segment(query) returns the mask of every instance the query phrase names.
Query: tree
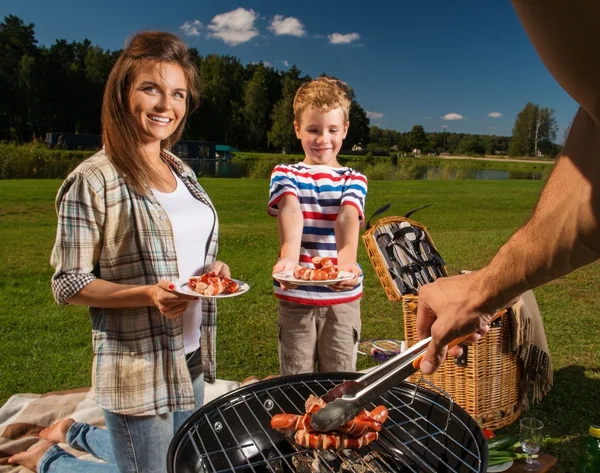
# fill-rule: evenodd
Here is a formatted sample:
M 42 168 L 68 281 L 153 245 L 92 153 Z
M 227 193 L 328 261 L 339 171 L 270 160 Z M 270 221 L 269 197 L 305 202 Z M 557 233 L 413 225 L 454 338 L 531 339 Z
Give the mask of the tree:
M 481 155 L 485 154 L 485 147 L 479 136 L 473 135 L 467 135 L 461 140 L 460 147 L 461 152 L 467 155 Z
M 448 133 L 446 136 L 446 149 L 449 153 L 454 154 L 458 152 L 459 150 L 459 145 L 462 139 L 462 135 L 455 133 Z
M 369 141 L 370 121 L 364 109 L 354 100 L 352 100 L 349 112 L 349 120 L 350 124 L 344 144 L 344 149 L 350 149 L 356 145 L 361 145 L 365 146 Z
M 24 139 L 28 129 L 31 134 L 34 134 L 32 118 L 37 112 L 34 108 L 35 104 L 39 103 L 39 97 L 35 96 L 36 86 L 37 70 L 39 62 L 39 52 L 35 37 L 33 24 L 25 25 L 21 19 L 13 15 L 8 15 L 0 24 L 0 138 L 16 139 L 20 141 Z
M 293 147 L 297 140 L 294 130 L 293 124 L 294 120 L 293 101 L 297 90 L 301 83 L 300 72 L 294 65 L 282 76 L 282 97 L 274 106 L 271 115 L 272 126 L 268 133 L 268 145 L 286 152 Z
M 536 156 L 540 154 L 551 154 L 555 148 L 554 141 L 556 139 L 557 127 L 554 115 L 554 110 L 531 103 L 527 103 L 515 119 L 509 150 L 509 155 L 514 156 Z
M 243 115 L 249 149 L 256 149 L 260 147 L 264 144 L 267 133 L 267 120 L 270 109 L 267 92 L 265 69 L 262 65 L 255 70 L 251 80 L 247 83 L 244 99 Z
M 230 56 L 209 55 L 203 59 L 199 65 L 202 97 L 198 112 L 191 116 L 187 134 L 190 138 L 207 140 L 225 143 L 240 148 L 246 146 L 246 140 L 244 134 L 244 123 L 241 110 L 243 102 L 243 88 L 245 77 L 245 70 L 238 60 Z
M 414 125 L 408 135 L 408 143 L 411 149 L 425 150 L 427 146 L 428 142 L 427 136 L 422 125 Z

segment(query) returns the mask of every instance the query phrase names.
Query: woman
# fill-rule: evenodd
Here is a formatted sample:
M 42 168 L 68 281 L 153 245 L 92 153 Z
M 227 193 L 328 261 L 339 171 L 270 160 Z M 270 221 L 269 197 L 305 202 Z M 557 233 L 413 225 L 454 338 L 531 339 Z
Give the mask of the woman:
M 8 461 L 45 471 L 165 472 L 168 445 L 175 431 L 203 401 L 204 377 L 211 382 L 215 374 L 215 334 L 216 308 L 213 300 L 202 300 L 177 293 L 173 281 L 211 270 L 229 278 L 229 267 L 215 259 L 217 251 L 218 221 L 214 207 L 191 170 L 167 149 L 181 137 L 187 115 L 198 101 L 197 74 L 184 42 L 169 33 L 147 32 L 135 35 L 112 69 L 105 90 L 102 111 L 104 149 L 79 165 L 66 179 L 57 195 L 58 229 L 51 261 L 55 269 L 51 284 L 58 303 L 89 306 L 93 325 L 93 352 L 92 387 L 97 405 L 103 408 L 108 431 L 65 420 L 41 436 L 53 440 L 63 439 L 109 462 L 105 464 L 79 461 L 45 439 L 27 452 L 15 455 Z

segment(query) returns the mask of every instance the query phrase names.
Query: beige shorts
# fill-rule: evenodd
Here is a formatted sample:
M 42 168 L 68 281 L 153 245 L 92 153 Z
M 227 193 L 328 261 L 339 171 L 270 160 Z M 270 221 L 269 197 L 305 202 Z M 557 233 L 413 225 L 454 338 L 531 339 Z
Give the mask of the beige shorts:
M 360 300 L 332 306 L 317 306 L 300 304 L 279 300 L 278 337 L 280 368 L 280 375 L 286 375 L 316 372 L 351 372 L 356 370 L 357 349 L 361 331 L 360 306 Z

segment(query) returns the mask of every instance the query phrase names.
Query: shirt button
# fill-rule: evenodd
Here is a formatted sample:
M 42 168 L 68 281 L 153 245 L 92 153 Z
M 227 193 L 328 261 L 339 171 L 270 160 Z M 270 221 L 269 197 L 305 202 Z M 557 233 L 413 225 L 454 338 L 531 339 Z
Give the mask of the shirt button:
M 163 214 L 162 213 L 159 217 L 159 218 L 161 221 L 165 221 L 167 217 Z

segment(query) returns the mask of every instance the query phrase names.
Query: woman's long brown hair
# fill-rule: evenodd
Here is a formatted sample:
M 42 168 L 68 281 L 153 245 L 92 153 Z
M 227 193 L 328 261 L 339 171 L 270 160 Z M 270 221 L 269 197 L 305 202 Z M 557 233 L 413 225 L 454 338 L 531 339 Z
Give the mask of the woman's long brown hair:
M 141 32 L 134 36 L 116 62 L 110 73 L 104 93 L 101 116 L 102 122 L 102 137 L 107 155 L 118 170 L 123 174 L 130 185 L 139 193 L 146 194 L 151 183 L 160 182 L 158 174 L 149 164 L 142 150 L 141 140 L 129 108 L 129 98 L 140 64 L 165 62 L 179 65 L 183 71 L 188 89 L 186 113 L 174 133 L 165 140 L 161 141 L 161 149 L 168 149 L 180 139 L 188 114 L 197 107 L 199 96 L 198 77 L 196 68 L 189 54 L 186 44 L 175 35 L 164 32 Z

